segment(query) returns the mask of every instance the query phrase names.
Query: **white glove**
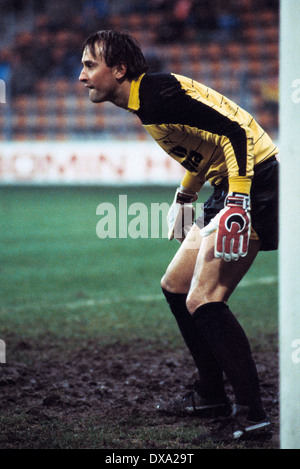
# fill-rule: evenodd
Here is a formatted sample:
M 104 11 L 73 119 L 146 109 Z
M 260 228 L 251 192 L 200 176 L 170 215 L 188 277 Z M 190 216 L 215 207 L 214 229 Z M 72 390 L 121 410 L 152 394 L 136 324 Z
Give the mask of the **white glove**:
M 179 242 L 183 241 L 189 232 L 192 227 L 194 219 L 195 214 L 195 210 L 192 203 L 198 199 L 198 194 L 181 186 L 176 190 L 174 200 L 170 208 L 167 216 L 168 232 L 168 239 L 171 240 L 174 238 Z
M 207 236 L 215 231 L 217 231 L 215 242 L 215 258 L 222 258 L 226 261 L 236 260 L 247 255 L 251 228 L 250 205 L 250 196 L 245 194 L 235 193 L 231 193 L 226 197 L 225 204 L 225 208 L 220 211 L 210 222 L 207 226 L 201 229 L 200 232 L 203 237 Z

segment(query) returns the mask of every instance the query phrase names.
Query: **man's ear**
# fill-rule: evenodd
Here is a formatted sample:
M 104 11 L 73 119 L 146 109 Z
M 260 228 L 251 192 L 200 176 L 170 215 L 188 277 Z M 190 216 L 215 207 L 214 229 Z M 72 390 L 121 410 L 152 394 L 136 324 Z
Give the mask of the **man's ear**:
M 122 63 L 121 63 L 115 67 L 115 74 L 116 78 L 120 80 L 123 79 L 126 74 L 127 70 L 127 68 L 126 64 Z

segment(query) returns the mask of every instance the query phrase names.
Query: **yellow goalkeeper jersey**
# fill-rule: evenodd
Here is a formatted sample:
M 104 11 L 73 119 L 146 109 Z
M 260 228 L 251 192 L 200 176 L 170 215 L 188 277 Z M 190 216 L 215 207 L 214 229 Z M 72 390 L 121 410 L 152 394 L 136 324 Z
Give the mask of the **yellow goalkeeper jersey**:
M 278 149 L 271 139 L 250 114 L 235 103 L 214 90 L 194 80 L 179 75 L 162 73 L 152 74 L 147 73 L 132 81 L 128 106 L 128 110 L 137 114 L 146 130 L 167 153 L 185 167 L 186 173 L 182 181 L 183 186 L 198 192 L 206 180 L 213 185 L 219 184 L 224 178 L 228 178 L 230 192 L 241 192 L 249 194 L 255 166 L 278 153 Z

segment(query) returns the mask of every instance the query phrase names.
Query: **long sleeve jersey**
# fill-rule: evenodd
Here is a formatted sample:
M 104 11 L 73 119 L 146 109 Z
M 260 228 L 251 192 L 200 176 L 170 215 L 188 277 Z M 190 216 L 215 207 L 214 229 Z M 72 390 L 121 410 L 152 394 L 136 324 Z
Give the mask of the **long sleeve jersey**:
M 135 113 L 140 119 L 144 127 L 163 149 L 187 170 L 181 183 L 184 187 L 198 192 L 206 180 L 213 185 L 220 184 L 224 177 L 228 179 L 230 192 L 240 192 L 249 194 L 255 166 L 279 152 L 271 139 L 250 114 L 235 103 L 214 90 L 194 80 L 179 75 L 162 73 L 152 74 L 147 73 L 132 81 L 128 106 L 128 110 Z

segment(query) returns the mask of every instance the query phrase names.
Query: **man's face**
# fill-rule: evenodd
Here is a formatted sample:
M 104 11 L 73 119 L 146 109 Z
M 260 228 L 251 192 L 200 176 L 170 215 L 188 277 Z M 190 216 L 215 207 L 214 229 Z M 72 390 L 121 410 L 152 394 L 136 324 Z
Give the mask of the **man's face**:
M 92 102 L 97 103 L 108 101 L 114 102 L 117 84 L 116 75 L 116 67 L 111 68 L 107 66 L 104 59 L 101 55 L 101 45 L 96 44 L 96 58 L 93 57 L 90 50 L 86 47 L 83 52 L 82 60 L 83 68 L 79 77 L 79 79 L 89 90 L 89 97 Z

